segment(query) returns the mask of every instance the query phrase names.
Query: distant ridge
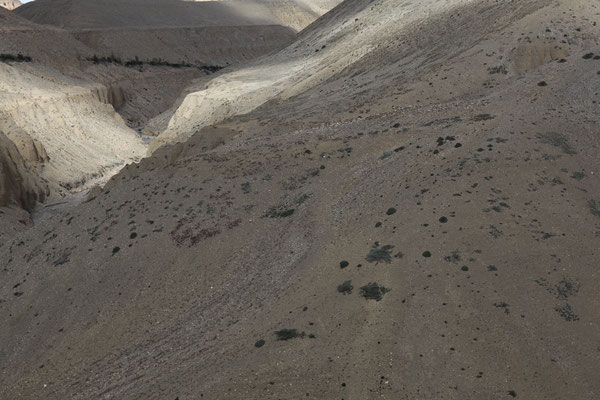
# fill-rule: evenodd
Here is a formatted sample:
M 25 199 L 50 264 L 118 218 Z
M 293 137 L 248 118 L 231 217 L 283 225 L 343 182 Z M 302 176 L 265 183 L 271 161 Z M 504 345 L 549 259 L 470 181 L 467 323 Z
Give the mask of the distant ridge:
M 25 4 L 16 11 L 22 16 L 36 23 L 53 25 L 68 29 L 131 28 L 138 28 L 226 26 L 247 25 L 270 25 L 275 24 L 289 26 L 298 32 L 342 1 L 340 0 L 225 0 L 221 1 L 139 0 L 39 0 Z
M 17 10 L 18 14 L 36 23 L 52 25 L 68 29 L 85 29 L 134 27 L 139 28 L 219 26 L 236 25 L 257 25 L 267 24 L 267 20 L 263 18 L 247 18 L 233 13 L 227 5 L 217 2 L 195 3 L 176 0 L 38 0 L 25 4 Z

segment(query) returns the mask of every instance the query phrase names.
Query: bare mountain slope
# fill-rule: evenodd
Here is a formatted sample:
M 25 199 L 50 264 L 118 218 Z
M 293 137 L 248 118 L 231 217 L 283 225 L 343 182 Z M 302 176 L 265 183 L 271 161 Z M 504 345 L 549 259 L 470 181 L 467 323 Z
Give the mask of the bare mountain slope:
M 244 17 L 233 12 L 227 5 L 216 2 L 194 3 L 177 0 L 37 0 L 19 8 L 16 12 L 20 15 L 36 23 L 53 25 L 70 29 L 141 27 L 151 28 L 168 27 L 228 26 L 255 24 L 268 24 L 267 20 L 262 18 L 256 19 Z
M 380 95 L 382 91 L 390 91 L 390 78 L 405 84 L 416 71 L 432 68 L 447 58 L 464 51 L 513 18 L 521 16 L 541 5 L 544 1 L 525 1 L 514 4 L 462 1 L 452 3 L 430 0 L 422 3 L 382 1 L 372 10 L 359 1 L 350 2 L 326 15 L 319 24 L 304 31 L 296 42 L 274 56 L 256 62 L 247 67 L 225 74 L 210 82 L 203 89 L 188 95 L 171 120 L 167 129 L 151 146 L 151 151 L 163 144 L 185 139 L 201 128 L 232 116 L 247 113 L 266 102 L 288 99 L 316 89 L 312 96 L 318 96 L 326 89 L 331 96 L 327 99 L 342 99 L 362 93 L 371 102 L 373 95 Z M 445 11 L 465 7 L 504 16 L 496 21 L 475 17 L 477 11 L 459 12 L 455 16 Z M 452 37 L 454 42 L 437 40 L 441 35 Z M 460 23 L 463 29 L 451 30 L 453 23 Z M 331 107 L 339 104 L 345 107 L 344 101 L 332 101 Z M 437 20 L 437 25 L 433 23 L 422 24 L 428 20 Z M 465 15 L 474 16 L 474 21 L 468 21 Z M 301 101 L 312 108 L 311 101 Z M 515 43 L 519 38 L 512 34 Z M 425 33 L 416 30 L 428 29 Z
M 38 0 L 20 7 L 17 12 L 24 17 L 41 24 L 48 24 L 70 29 L 126 28 L 188 27 L 258 25 L 269 25 L 276 24 L 290 27 L 299 31 L 341 2 L 338 0 L 243 0 L 205 1 L 157 0 Z
M 48 0 L 29 3 L 19 13 L 35 22 L 49 25 L 40 26 L 15 15 L 0 39 L 0 50 L 12 53 L 23 53 L 70 76 L 100 83 L 115 91 L 122 92 L 123 104 L 113 104 L 132 127 L 141 129 L 147 120 L 159 114 L 169 107 L 192 80 L 206 76 L 198 67 L 223 67 L 247 61 L 285 46 L 295 35 L 290 28 L 270 25 L 264 26 L 255 25 L 261 21 L 253 20 L 251 25 L 217 5 L 200 6 L 175 0 L 164 2 L 133 0 L 113 2 Z M 115 60 L 125 63 L 137 60 L 144 63 L 141 72 L 135 64 L 126 69 Z M 94 66 L 90 60 L 94 55 L 107 61 Z M 175 64 L 178 68 L 149 65 L 156 62 Z M 70 28 L 68 32 L 55 26 Z M 16 20 L 21 28 L 17 29 Z
M 300 31 L 321 16 L 329 11 L 340 3 L 340 0 L 239 0 L 217 0 L 227 5 L 238 14 L 251 17 L 258 19 L 267 19 L 273 23 L 290 27 L 298 31 Z M 205 0 L 186 0 L 188 1 L 205 2 Z
M 177 98 L 182 89 L 194 79 L 207 75 L 197 67 L 232 64 L 255 57 L 285 44 L 292 36 L 291 29 L 272 26 L 254 26 L 231 28 L 208 27 L 175 31 L 168 29 L 138 32 L 134 35 L 126 31 L 112 30 L 99 35 L 68 32 L 59 28 L 35 24 L 7 10 L 0 10 L 0 53 L 31 58 L 32 62 L 16 62 L 0 63 L 0 127 L 13 139 L 18 135 L 28 137 L 50 155 L 39 172 L 50 181 L 53 195 L 66 194 L 69 190 L 103 178 L 125 162 L 138 159 L 144 152 L 144 147 L 134 133 L 125 126 L 113 108 L 119 111 L 129 126 L 137 128 L 169 107 Z M 125 61 L 137 58 L 146 65 L 129 67 L 115 62 L 92 62 L 94 54 L 102 56 L 113 54 Z M 147 64 L 158 59 L 178 63 L 184 62 L 192 64 L 174 67 Z M 155 41 L 143 41 L 149 34 Z M 21 151 L 29 151 L 24 146 L 18 145 Z M 221 40 L 211 40 L 216 34 Z M 186 43 L 177 43 L 183 37 Z M 130 40 L 122 40 L 126 35 Z
M 452 5 L 444 1 L 383 1 L 349 0 L 304 32 L 295 45 L 248 68 L 213 80 L 250 98 L 252 82 L 260 100 L 242 116 L 230 113 L 198 127 L 194 118 L 189 140 L 157 149 L 153 156 L 122 170 L 96 198 L 0 244 L 0 318 L 6 322 L 0 329 L 0 398 L 238 399 L 288 398 L 329 399 L 593 399 L 598 397 L 600 295 L 596 286 L 600 225 L 597 112 L 600 67 L 599 20 L 596 1 L 466 1 Z M 304 74 L 296 67 L 318 65 L 312 56 L 326 62 Z M 283 58 L 302 52 L 307 62 Z M 205 104 L 197 93 L 200 115 Z M 286 64 L 290 73 L 274 68 Z

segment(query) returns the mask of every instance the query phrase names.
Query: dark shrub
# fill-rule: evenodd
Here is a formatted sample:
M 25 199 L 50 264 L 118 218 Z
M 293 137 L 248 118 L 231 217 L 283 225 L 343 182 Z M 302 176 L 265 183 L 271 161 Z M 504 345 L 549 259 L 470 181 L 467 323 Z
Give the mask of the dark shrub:
M 386 293 L 391 290 L 377 284 L 373 282 L 366 285 L 360 288 L 360 295 L 369 300 L 381 301 Z
M 276 335 L 278 340 L 283 341 L 285 341 L 300 337 L 304 337 L 305 335 L 304 333 L 300 333 L 295 329 L 280 329 L 282 330 L 275 331 L 275 335 Z
M 339 293 L 346 294 L 351 294 L 353 289 L 352 281 L 351 280 L 347 280 L 342 283 L 343 284 L 338 285 L 337 290 Z
M 369 262 L 381 262 L 390 263 L 392 260 L 391 251 L 394 246 L 387 245 L 380 248 L 378 247 L 373 247 L 365 258 Z

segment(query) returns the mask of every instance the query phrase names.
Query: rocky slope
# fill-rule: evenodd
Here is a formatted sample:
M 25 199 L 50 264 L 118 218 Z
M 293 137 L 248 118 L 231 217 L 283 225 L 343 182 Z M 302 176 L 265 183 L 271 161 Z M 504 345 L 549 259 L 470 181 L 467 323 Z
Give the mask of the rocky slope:
M 600 295 L 596 289 L 600 227 L 597 110 L 600 65 L 599 20 L 596 1 L 438 1 L 349 0 L 305 31 L 291 47 L 239 71 L 224 74 L 209 82 L 205 94 L 195 94 L 196 114 L 188 101 L 190 123 L 179 114 L 180 143 L 158 148 L 151 157 L 124 169 L 92 200 L 0 244 L 0 318 L 6 322 L 0 329 L 0 398 L 239 399 L 280 398 L 411 399 L 592 399 L 598 397 Z M 217 83 L 226 94 L 219 98 Z

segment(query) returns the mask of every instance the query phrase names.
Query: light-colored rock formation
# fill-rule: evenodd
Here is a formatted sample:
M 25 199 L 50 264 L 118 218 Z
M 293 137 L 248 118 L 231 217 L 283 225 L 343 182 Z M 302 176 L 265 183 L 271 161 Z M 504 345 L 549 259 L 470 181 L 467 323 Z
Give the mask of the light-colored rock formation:
M 4 130 L 0 128 L 0 208 L 10 206 L 16 206 L 28 210 L 32 210 L 38 202 L 44 201 L 46 196 L 49 194 L 47 185 L 37 176 L 28 160 L 22 156 L 22 151 L 5 135 Z
M 0 8 L 0 53 L 12 55 L 20 54 L 32 58 L 33 62 L 0 61 L 0 129 L 13 144 L 26 163 L 33 168 L 30 173 L 48 181 L 51 197 L 59 197 L 76 188 L 80 189 L 97 181 L 102 181 L 104 173 L 139 158 L 143 151 L 143 145 L 135 133 L 127 127 L 113 109 L 112 103 L 118 104 L 122 100 L 117 89 L 90 82 L 89 75 L 86 80 L 70 78 L 65 75 L 71 73 L 75 75 L 83 57 L 89 50 L 86 46 L 74 39 L 66 32 L 57 28 L 41 27 Z M 25 205 L 29 209 L 33 207 L 29 202 Z
M 0 0 L 0 7 L 2 7 L 11 10 L 15 9 L 23 4 L 18 0 Z
M 143 150 L 143 145 L 135 133 L 127 127 L 109 103 L 115 100 L 113 92 L 100 85 L 95 86 L 58 76 L 52 78 L 48 72 L 42 72 L 35 69 L 26 70 L 5 64 L 0 64 L 0 127 L 30 161 L 44 164 L 40 174 L 50 182 L 61 187 L 67 191 L 84 185 L 103 176 L 106 171 L 139 159 Z

